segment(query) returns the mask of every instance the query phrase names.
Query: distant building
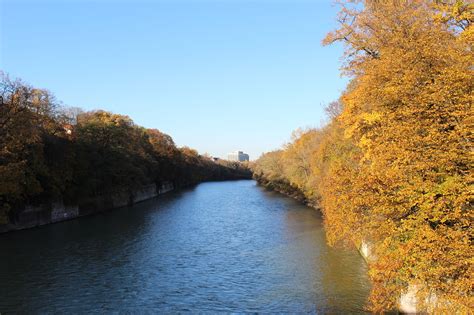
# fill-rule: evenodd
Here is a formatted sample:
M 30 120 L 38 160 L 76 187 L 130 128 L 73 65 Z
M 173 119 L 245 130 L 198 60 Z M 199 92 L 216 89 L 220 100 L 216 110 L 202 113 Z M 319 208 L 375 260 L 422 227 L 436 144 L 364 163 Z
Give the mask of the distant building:
M 231 161 L 236 161 L 240 162 L 249 161 L 249 155 L 241 151 L 234 151 L 236 152 L 229 153 L 228 156 L 228 160 Z

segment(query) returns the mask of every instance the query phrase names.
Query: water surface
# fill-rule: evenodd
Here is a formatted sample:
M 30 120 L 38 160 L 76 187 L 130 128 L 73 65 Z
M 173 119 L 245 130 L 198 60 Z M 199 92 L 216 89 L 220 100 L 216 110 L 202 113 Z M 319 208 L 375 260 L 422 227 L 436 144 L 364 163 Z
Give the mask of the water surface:
M 270 312 L 355 313 L 363 311 L 369 288 L 365 263 L 356 251 L 329 248 L 326 244 L 321 216 L 318 212 L 279 194 L 262 189 L 253 181 L 238 181 L 205 183 L 184 191 L 170 194 L 126 208 L 38 228 L 0 235 L 0 313 L 25 312 L 128 312 Z

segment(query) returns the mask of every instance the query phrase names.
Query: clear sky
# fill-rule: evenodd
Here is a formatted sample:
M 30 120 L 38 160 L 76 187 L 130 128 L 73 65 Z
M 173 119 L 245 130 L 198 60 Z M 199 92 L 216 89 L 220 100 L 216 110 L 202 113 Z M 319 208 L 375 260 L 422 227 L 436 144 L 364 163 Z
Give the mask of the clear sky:
M 0 69 L 37 87 L 50 89 L 66 105 L 82 107 L 87 110 L 102 109 L 128 115 L 139 125 L 158 129 L 171 135 L 179 146 L 186 145 L 215 156 L 225 156 L 227 152 L 238 149 L 248 152 L 253 160 L 263 152 L 277 148 L 288 140 L 292 131 L 299 127 L 319 126 L 322 120 L 324 104 L 336 100 L 348 81 L 339 74 L 342 46 L 322 47 L 321 40 L 327 32 L 334 28 L 337 9 L 330 0 L 263 0 L 245 1 L 233 0 L 209 1 L 187 0 L 127 1 L 98 0 L 94 1 L 52 1 L 0 0 L 1 37 Z

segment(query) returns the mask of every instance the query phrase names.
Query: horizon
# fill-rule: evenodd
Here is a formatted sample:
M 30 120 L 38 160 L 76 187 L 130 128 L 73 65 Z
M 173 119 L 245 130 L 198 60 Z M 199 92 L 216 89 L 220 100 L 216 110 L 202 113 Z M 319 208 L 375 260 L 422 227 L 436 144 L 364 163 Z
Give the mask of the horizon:
M 178 146 L 189 146 L 204 154 L 224 158 L 232 151 L 241 150 L 249 154 L 251 160 L 257 159 L 262 153 L 277 149 L 289 140 L 288 135 L 295 129 L 321 126 L 325 120 L 323 106 L 338 98 L 348 80 L 339 75 L 342 46 L 321 47 L 321 39 L 334 27 L 337 9 L 330 2 L 312 1 L 280 1 L 270 3 L 266 1 L 183 1 L 178 2 L 160 1 L 156 3 L 123 1 L 113 4 L 107 1 L 76 1 L 65 3 L 55 1 L 29 2 L 2 1 L 1 7 L 1 41 L 0 68 L 14 78 L 19 78 L 31 85 L 49 90 L 67 106 L 76 106 L 86 110 L 102 109 L 129 116 L 136 124 L 149 128 L 156 128 L 170 135 Z M 18 26 L 17 19 L 31 21 Z

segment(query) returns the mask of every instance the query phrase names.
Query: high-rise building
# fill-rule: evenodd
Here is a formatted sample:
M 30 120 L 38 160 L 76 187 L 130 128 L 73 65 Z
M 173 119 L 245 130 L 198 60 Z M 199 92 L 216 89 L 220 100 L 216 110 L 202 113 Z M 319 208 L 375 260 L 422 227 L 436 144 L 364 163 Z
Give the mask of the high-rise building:
M 231 161 L 238 161 L 240 162 L 249 161 L 249 155 L 245 153 L 242 151 L 234 151 L 236 152 L 229 153 L 228 156 L 228 160 Z

